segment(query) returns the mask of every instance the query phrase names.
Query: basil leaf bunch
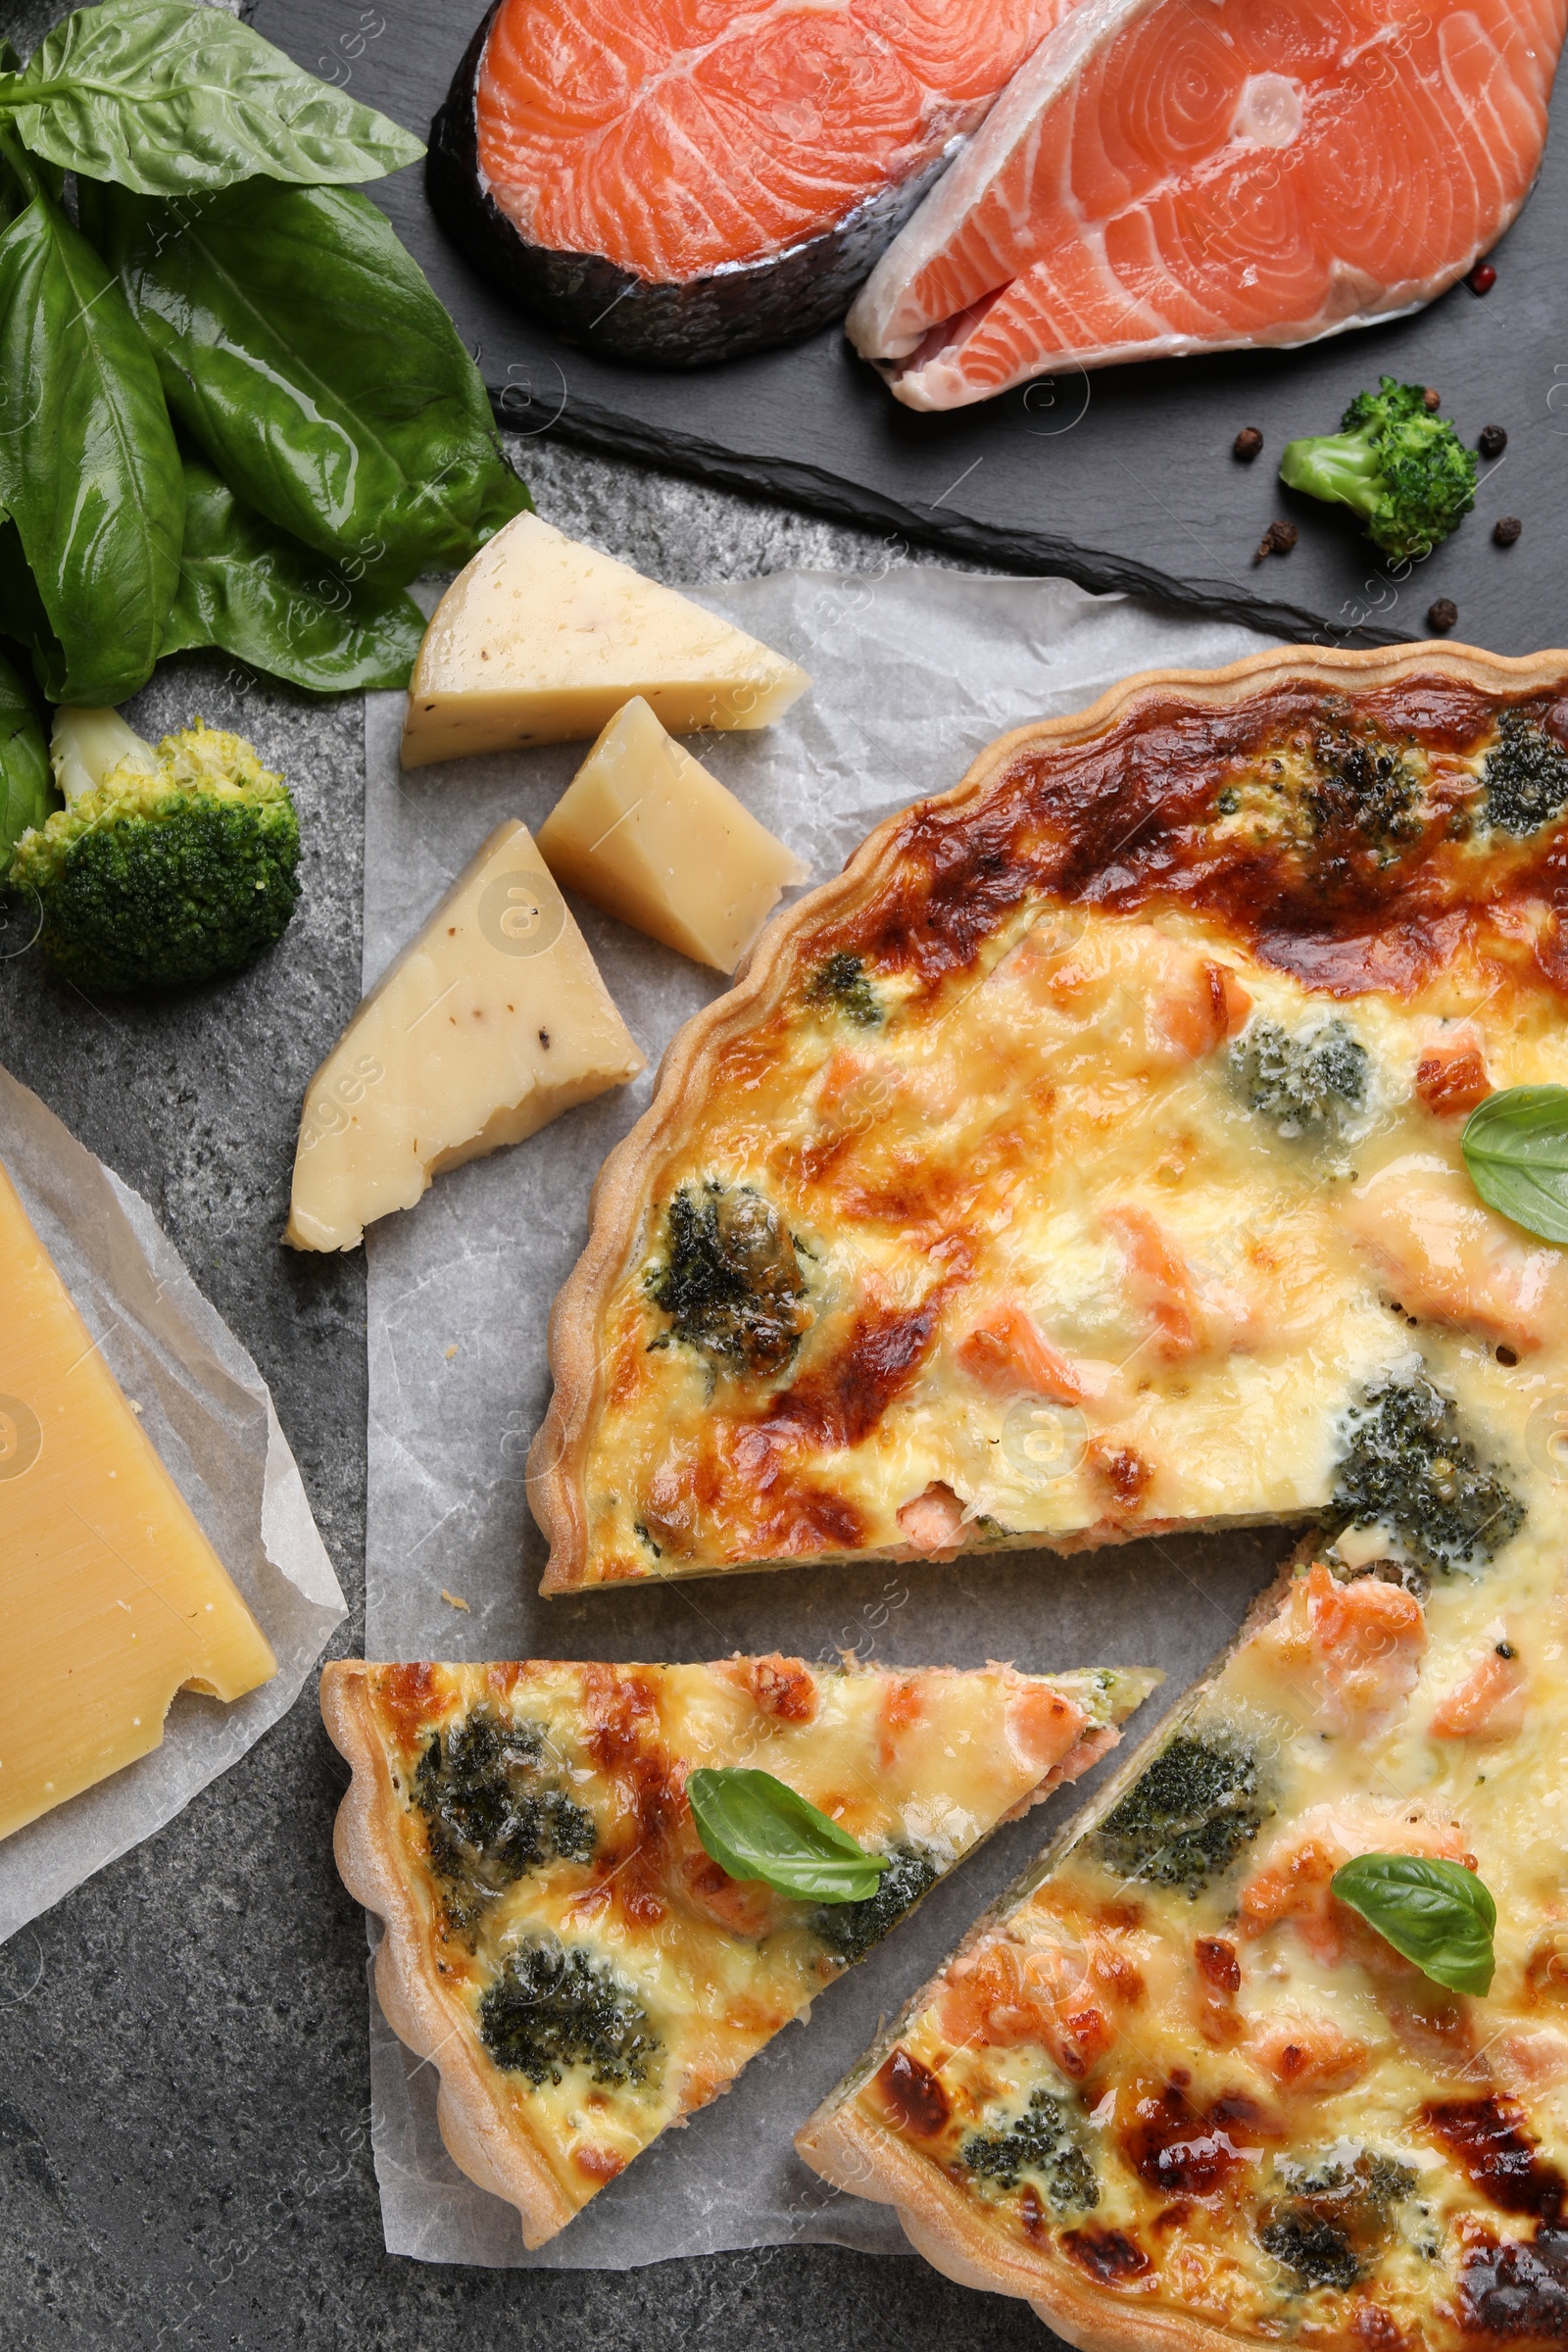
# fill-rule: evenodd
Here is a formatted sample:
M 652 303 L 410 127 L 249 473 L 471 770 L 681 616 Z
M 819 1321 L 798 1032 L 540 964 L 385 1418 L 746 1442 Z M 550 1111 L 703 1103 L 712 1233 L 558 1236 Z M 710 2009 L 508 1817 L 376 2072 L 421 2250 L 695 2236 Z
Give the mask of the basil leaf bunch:
M 759 1769 L 734 1767 L 696 1770 L 687 1781 L 687 1794 L 704 1850 L 736 1880 L 761 1880 L 788 1896 L 833 1904 L 862 1901 L 874 1895 L 891 1857 L 867 1853 L 852 1836 L 773 1775 Z
M 1358 1857 L 1341 1867 L 1330 1882 L 1333 1893 L 1363 1917 L 1383 1937 L 1435 1983 L 1453 1990 L 1483 1996 L 1490 1988 L 1494 1969 L 1493 1938 L 1496 1916 L 1493 1897 L 1477 1874 L 1452 1861 L 1406 1854 L 1373 1854 Z
M 1483 1200 L 1517 1224 L 1554 1243 L 1568 1244 L 1568 1089 L 1554 1084 L 1503 1089 L 1487 1097 L 1469 1116 L 1461 1136 L 1461 1149 L 1470 1179 Z

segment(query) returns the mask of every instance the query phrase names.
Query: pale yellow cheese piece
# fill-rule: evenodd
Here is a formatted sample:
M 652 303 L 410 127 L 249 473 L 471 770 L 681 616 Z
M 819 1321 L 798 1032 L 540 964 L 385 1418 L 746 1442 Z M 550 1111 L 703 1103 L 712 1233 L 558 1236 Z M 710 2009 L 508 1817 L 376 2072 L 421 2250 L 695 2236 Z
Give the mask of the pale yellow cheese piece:
M 635 1076 L 646 1063 L 612 1001 L 573 919 L 524 826 L 511 819 L 496 829 L 365 1001 L 306 1093 L 285 1239 L 298 1250 L 332 1250 L 358 1247 L 367 1223 L 417 1202 L 437 1173 L 529 1136 L 564 1110 Z
M 130 1408 L 0 1166 L 0 1605 L 5 1680 L 0 1712 L 0 1838 L 159 1746 L 170 1702 L 182 1686 L 230 1701 L 271 1678 L 276 1660 Z
M 411 685 L 401 753 L 405 768 L 464 755 L 593 737 L 633 695 L 643 695 L 671 731 L 759 728 L 775 720 L 810 683 L 807 672 L 749 635 L 605 554 L 572 541 L 533 514 L 518 515 L 468 564 L 443 598 L 424 636 Z
M 807 879 L 808 869 L 666 732 L 644 698 L 637 696 L 611 719 L 574 780 L 538 832 L 538 849 L 554 875 L 615 916 L 695 959 L 729 975 L 757 936 L 784 887 Z

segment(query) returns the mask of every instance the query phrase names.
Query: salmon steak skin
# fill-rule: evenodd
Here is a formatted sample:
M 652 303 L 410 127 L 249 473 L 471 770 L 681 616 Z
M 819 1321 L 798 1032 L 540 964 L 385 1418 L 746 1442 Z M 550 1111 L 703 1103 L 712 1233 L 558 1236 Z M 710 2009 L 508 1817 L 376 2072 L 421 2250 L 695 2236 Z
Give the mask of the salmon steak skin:
M 496 0 L 468 47 L 432 127 L 426 172 L 429 201 L 449 235 L 487 274 L 567 339 L 611 359 L 674 368 L 705 364 L 795 340 L 841 317 L 874 262 L 1070 0 L 767 0 L 744 9 L 719 0 L 601 0 L 577 10 L 554 0 Z
M 1217 350 L 1297 345 L 1423 307 L 1462 277 L 1516 218 L 1540 170 L 1568 0 L 1470 0 L 1456 8 L 1416 0 L 1218 1 L 1196 10 L 1179 0 L 1082 0 L 1039 45 L 956 162 L 883 255 L 849 314 L 849 335 L 907 407 L 937 411 L 974 404 L 1052 371 Z

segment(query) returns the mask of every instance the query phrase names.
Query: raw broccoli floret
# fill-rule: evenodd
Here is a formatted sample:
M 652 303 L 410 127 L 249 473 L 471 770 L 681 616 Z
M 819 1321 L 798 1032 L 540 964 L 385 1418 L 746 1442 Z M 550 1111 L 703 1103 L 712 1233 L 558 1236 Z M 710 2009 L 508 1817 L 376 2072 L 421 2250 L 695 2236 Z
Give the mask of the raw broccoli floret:
M 878 1026 L 883 1018 L 881 1004 L 866 974 L 862 958 L 840 951 L 830 956 L 812 976 L 808 991 L 811 1001 L 832 1004 L 855 1024 L 866 1027 Z
M 1378 391 L 1359 394 L 1343 414 L 1340 434 L 1293 440 L 1283 452 L 1279 477 L 1289 488 L 1353 509 L 1365 521 L 1367 535 L 1383 552 L 1399 561 L 1423 557 L 1448 536 L 1474 505 L 1477 465 L 1475 455 L 1463 447 L 1452 424 L 1427 410 L 1424 388 L 1382 376 Z
M 1305 1036 L 1292 1035 L 1275 1022 L 1259 1016 L 1229 1049 L 1229 1072 L 1235 1090 L 1250 1109 L 1273 1121 L 1284 1139 L 1316 1135 L 1361 1108 L 1365 1098 L 1369 1056 L 1343 1020 L 1333 1019 Z
M 1099 2203 L 1100 2191 L 1093 2164 L 1072 2135 L 1062 2101 L 1044 2089 L 1032 2092 L 1027 2111 L 1002 2133 L 972 2133 L 959 2148 L 959 2160 L 971 2173 L 994 2180 L 1003 2190 L 1015 2189 L 1026 2171 L 1040 2178 L 1051 2205 L 1059 2212 L 1091 2210 Z
M 1432 1570 L 1451 1570 L 1490 1560 L 1521 1528 L 1526 1508 L 1464 1435 L 1455 1403 L 1420 1373 L 1371 1388 L 1348 1414 L 1348 1444 L 1340 1467 L 1330 1508 L 1343 1525 L 1388 1527 L 1422 1565 Z
M 1250 1745 L 1236 1738 L 1179 1733 L 1169 1741 L 1094 1834 L 1093 1843 L 1105 1865 L 1122 1879 L 1178 1886 L 1194 1899 L 1210 1879 L 1222 1873 L 1254 1838 L 1273 1809 L 1261 1790 L 1258 1764 Z
M 805 1324 L 798 1303 L 806 1288 L 793 1241 L 773 1206 L 751 1187 L 684 1186 L 668 1204 L 664 1262 L 645 1279 L 650 1298 L 671 1318 L 672 1336 L 699 1349 L 711 1360 L 731 1363 L 759 1376 L 780 1372 L 792 1358 Z
M 445 1908 L 450 1929 L 470 1935 L 490 1900 L 530 1870 L 553 1858 L 587 1860 L 598 1837 L 592 1816 L 550 1781 L 544 1768 L 544 1735 L 537 1723 L 503 1721 L 487 1708 L 478 1708 L 432 1739 L 419 1760 L 414 1782 L 414 1799 L 425 1818 L 430 1866 L 446 1885 Z
M 1498 741 L 1484 762 L 1485 815 L 1490 824 L 1521 837 L 1527 835 L 1557 816 L 1568 804 L 1568 755 L 1530 712 L 1514 708 L 1501 716 Z
M 938 1874 L 931 1858 L 909 1845 L 894 1846 L 889 1867 L 882 1875 L 875 1894 L 856 1902 L 818 1906 L 811 1922 L 816 1935 L 837 1956 L 847 1962 L 858 1961 L 935 1883 Z
M 540 1939 L 512 1954 L 479 2002 L 479 2027 L 485 2045 L 498 2065 L 525 2076 L 535 2086 L 562 2082 L 566 2068 L 586 2066 L 594 2082 L 614 2086 L 646 2082 L 662 2047 L 645 2007 L 609 1962 L 584 1948 Z
M 128 994 L 197 982 L 245 966 L 281 935 L 297 904 L 300 844 L 296 809 L 281 776 L 265 769 L 249 742 L 196 719 L 190 728 L 165 737 L 155 751 L 112 713 L 63 710 L 57 715 L 50 757 L 67 805 L 21 838 L 9 874 L 12 889 L 36 894 L 41 919 L 39 942 L 58 970 L 85 989 Z

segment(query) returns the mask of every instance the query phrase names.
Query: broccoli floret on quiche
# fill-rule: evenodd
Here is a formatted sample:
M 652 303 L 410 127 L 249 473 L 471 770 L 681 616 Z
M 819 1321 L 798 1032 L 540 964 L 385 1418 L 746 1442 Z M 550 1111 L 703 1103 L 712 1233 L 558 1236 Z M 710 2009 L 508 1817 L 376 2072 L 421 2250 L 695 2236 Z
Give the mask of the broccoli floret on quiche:
M 808 993 L 811 1002 L 832 1006 L 857 1026 L 878 1027 L 884 1018 L 882 1006 L 860 957 L 840 951 L 828 956 L 812 976 Z
M 1203 1737 L 1188 1732 L 1175 1735 L 1093 1835 L 1092 1846 L 1106 1867 L 1125 1880 L 1181 1887 L 1193 1899 L 1210 1880 L 1225 1872 L 1274 1810 L 1261 1788 L 1257 1757 L 1248 1741 L 1222 1735 Z
M 929 1857 L 908 1844 L 893 1847 L 890 1866 L 882 1875 L 875 1894 L 858 1901 L 820 1906 L 813 1915 L 812 1927 L 819 1939 L 846 1964 L 859 1961 L 934 1885 L 939 1874 Z
M 1490 825 L 1523 837 L 1559 815 L 1568 804 L 1568 754 L 1527 710 L 1517 709 L 1506 711 L 1500 721 L 1498 741 L 1483 762 L 1484 813 Z
M 1344 2290 L 1355 2284 L 1361 2275 L 1361 2263 L 1344 2230 L 1334 2223 L 1322 2220 L 1306 2209 L 1288 2209 L 1260 2228 L 1259 2239 L 1264 2248 L 1307 2287 L 1331 2286 Z
M 489 2054 L 500 2067 L 521 2074 L 537 2087 L 548 2082 L 559 2084 L 568 2068 L 585 2067 L 596 2083 L 618 2086 L 646 2083 L 662 2047 L 645 2006 L 609 1961 L 581 1946 L 540 1940 L 511 1954 L 479 2002 L 479 2031 Z
M 1418 837 L 1422 830 L 1417 780 L 1398 752 L 1373 739 L 1323 730 L 1318 733 L 1313 746 L 1314 778 L 1303 797 L 1317 835 L 1356 832 L 1380 848 L 1391 848 Z
M 1091 2160 L 1074 2137 L 1063 2102 L 1045 2089 L 1032 2092 L 1027 2110 L 1003 2132 L 969 2134 L 958 2151 L 959 2161 L 974 2175 L 991 2180 L 1003 2191 L 1016 2189 L 1026 2173 L 1039 2180 L 1052 2206 L 1061 2213 L 1091 2210 L 1100 2202 L 1099 2182 Z
M 548 1779 L 544 1767 L 544 1733 L 537 1723 L 504 1721 L 488 1709 L 479 1708 L 432 1738 L 421 1756 L 414 1778 L 413 1799 L 424 1817 L 430 1867 L 445 1884 L 447 1924 L 454 1933 L 471 1935 L 490 1900 L 528 1872 L 550 1859 L 587 1860 L 598 1835 L 593 1817 Z
M 1289 2199 L 1273 2207 L 1258 2233 L 1260 2243 L 1308 2289 L 1325 2285 L 1347 2290 L 1364 2275 L 1367 2255 L 1388 2241 L 1395 2208 L 1414 2192 L 1418 2178 L 1411 2169 L 1383 2154 L 1363 2151 L 1349 2164 L 1335 2157 L 1314 2166 L 1281 2165 Z
M 1284 1139 L 1318 1136 L 1359 1110 L 1367 1098 L 1368 1054 L 1343 1020 L 1332 1019 L 1306 1035 L 1293 1035 L 1274 1021 L 1259 1016 L 1228 1050 L 1232 1087 L 1249 1109 L 1272 1122 Z
M 1348 1442 L 1339 1470 L 1330 1507 L 1342 1525 L 1387 1527 L 1423 1567 L 1449 1571 L 1490 1561 L 1524 1524 L 1525 1506 L 1465 1435 L 1455 1402 L 1420 1373 L 1373 1386 L 1348 1414 Z
M 800 1303 L 807 1289 L 795 1246 L 775 1207 L 752 1188 L 712 1183 L 678 1190 L 667 1208 L 664 1258 L 645 1279 L 649 1297 L 670 1319 L 670 1336 L 698 1349 L 710 1360 L 758 1375 L 777 1374 L 789 1364 L 807 1322 Z

